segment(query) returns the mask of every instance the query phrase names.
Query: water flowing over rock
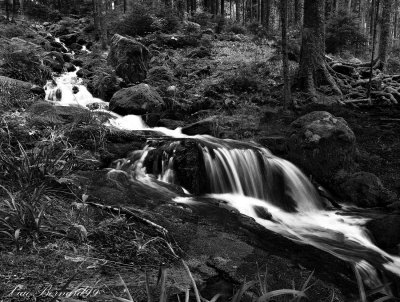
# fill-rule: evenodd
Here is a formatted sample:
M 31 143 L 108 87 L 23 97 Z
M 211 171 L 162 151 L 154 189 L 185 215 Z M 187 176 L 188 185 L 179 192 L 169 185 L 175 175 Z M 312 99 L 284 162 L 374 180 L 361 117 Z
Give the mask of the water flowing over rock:
M 116 92 L 113 96 L 110 101 L 110 110 L 119 114 L 123 115 L 127 115 L 131 114 L 140 115 L 150 113 L 154 113 L 161 112 L 164 106 L 163 100 L 154 88 L 147 84 L 141 84 L 131 87 L 125 88 Z
M 110 51 L 108 57 L 108 63 L 116 69 L 116 73 L 127 82 L 135 83 L 143 81 L 146 78 L 150 56 L 148 49 L 142 44 L 133 39 L 127 38 L 117 34 L 115 34 L 111 40 Z
M 334 179 L 337 172 L 342 169 L 351 169 L 354 161 L 354 157 L 356 149 L 356 140 L 353 132 L 343 118 L 336 117 L 325 111 L 315 111 L 301 117 L 292 123 L 291 128 L 291 133 L 288 144 L 289 150 L 288 155 L 288 159 L 294 162 L 321 182 L 326 185 L 333 185 L 338 182 Z
M 148 145 L 154 149 L 149 152 L 145 162 L 148 172 L 159 176 L 162 180 L 182 186 L 192 193 L 197 194 L 213 193 L 218 194 L 231 193 L 267 201 L 287 211 L 295 211 L 301 209 L 322 208 L 323 206 L 316 191 L 308 180 L 295 166 L 284 160 L 275 157 L 267 150 L 254 145 L 236 142 L 226 143 L 210 137 L 198 140 L 184 139 L 170 141 L 161 139 L 152 142 Z

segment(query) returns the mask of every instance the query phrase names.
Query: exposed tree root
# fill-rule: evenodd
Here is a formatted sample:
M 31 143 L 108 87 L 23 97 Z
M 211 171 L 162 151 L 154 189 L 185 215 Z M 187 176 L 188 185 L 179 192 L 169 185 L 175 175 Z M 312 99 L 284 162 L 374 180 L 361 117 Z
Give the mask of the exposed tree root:
M 343 94 L 343 101 L 345 104 L 358 105 L 394 105 L 400 103 L 400 75 L 387 75 L 380 72 L 381 62 L 378 60 L 373 61 L 372 76 L 370 81 L 370 63 L 355 64 L 336 60 L 326 56 L 328 62 L 327 69 L 334 81 Z M 367 92 L 371 85 L 371 90 L 370 97 L 368 97 Z

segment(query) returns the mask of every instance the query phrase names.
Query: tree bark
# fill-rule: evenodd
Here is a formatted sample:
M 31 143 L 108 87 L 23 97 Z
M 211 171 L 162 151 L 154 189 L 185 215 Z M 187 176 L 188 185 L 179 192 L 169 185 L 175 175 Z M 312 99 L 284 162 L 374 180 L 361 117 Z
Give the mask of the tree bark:
M 304 2 L 304 0 L 295 0 L 295 23 L 296 27 L 301 27 L 303 20 Z
M 24 18 L 24 0 L 20 0 L 20 4 L 21 16 L 23 20 Z
M 288 0 L 281 0 L 281 18 L 282 40 L 282 52 L 283 74 L 283 79 L 284 83 L 283 92 L 283 104 L 284 110 L 286 110 L 291 98 L 290 87 L 290 77 L 289 73 L 288 54 L 287 38 L 288 18 Z
M 266 19 L 265 24 L 266 30 L 269 34 L 271 31 L 271 24 L 272 6 L 272 0 L 266 0 Z
M 329 85 L 334 93 L 341 96 L 342 94 L 336 82 L 329 72 L 325 58 L 325 0 L 304 0 L 304 20 L 302 36 L 302 42 L 300 60 L 300 64 L 298 76 L 298 87 L 311 95 L 315 102 L 317 99 L 317 93 L 316 88 L 322 85 Z
M 12 21 L 15 21 L 17 13 L 17 7 L 16 9 L 17 5 L 17 0 L 12 0 Z
M 386 69 L 388 54 L 390 46 L 390 40 L 391 26 L 392 22 L 391 22 L 394 0 L 383 0 L 382 15 L 381 30 L 380 34 L 379 49 L 379 59 L 381 63 L 382 72 Z
M 352 0 L 348 0 L 347 5 L 347 10 L 348 14 L 351 14 L 352 12 Z
M 221 4 L 220 8 L 221 6 L 221 15 L 224 19 L 225 15 L 225 0 L 219 0 L 221 1 L 220 5 Z
M 240 0 L 236 0 L 236 2 L 234 3 L 236 3 L 235 7 L 236 11 L 236 22 L 240 22 Z

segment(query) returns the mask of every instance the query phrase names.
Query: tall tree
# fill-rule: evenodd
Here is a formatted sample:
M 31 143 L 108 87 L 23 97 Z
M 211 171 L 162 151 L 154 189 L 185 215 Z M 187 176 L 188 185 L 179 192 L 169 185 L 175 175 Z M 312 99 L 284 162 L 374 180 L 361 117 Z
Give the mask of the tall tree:
M 11 20 L 10 19 L 10 5 L 9 0 L 5 0 L 5 4 L 6 16 L 7 21 Z
M 304 7 L 303 9 L 304 4 L 304 0 L 295 0 L 295 5 L 294 9 L 295 9 L 294 15 L 295 19 L 295 23 L 296 27 L 300 27 L 302 23 L 303 17 L 303 13 Z
M 17 11 L 17 0 L 12 0 L 12 20 L 14 21 L 16 19 Z
M 234 3 L 236 3 L 235 7 L 236 11 L 236 22 L 240 22 L 240 0 L 236 0 L 236 2 Z
M 24 18 L 24 0 L 20 0 L 20 5 L 21 17 Z
M 338 95 L 342 95 L 342 94 L 336 82 L 329 72 L 325 58 L 325 0 L 304 0 L 304 18 L 302 36 L 302 42 L 300 60 L 300 64 L 298 76 L 298 86 L 304 91 L 308 92 L 316 102 L 317 98 L 316 88 L 322 85 L 327 85 L 331 86 L 333 92 Z
M 287 37 L 288 21 L 288 0 L 281 0 L 281 19 L 282 41 L 282 51 L 283 73 L 283 79 L 284 83 L 283 92 L 283 104 L 284 110 L 286 110 L 291 98 L 290 87 L 290 78 L 289 73 L 288 54 Z
M 391 23 L 394 1 L 392 0 L 384 0 L 383 3 L 382 12 L 380 37 L 379 46 L 379 60 L 381 64 L 381 67 L 383 71 L 386 69 L 388 54 L 390 43 Z

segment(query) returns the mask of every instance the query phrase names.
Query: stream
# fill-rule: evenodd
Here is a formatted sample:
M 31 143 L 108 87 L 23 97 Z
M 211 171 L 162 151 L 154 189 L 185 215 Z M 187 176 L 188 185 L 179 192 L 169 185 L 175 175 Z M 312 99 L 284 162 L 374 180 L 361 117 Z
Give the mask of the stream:
M 160 127 L 154 128 L 148 127 L 141 117 L 133 115 L 123 116 L 110 112 L 110 118 L 106 125 L 120 129 L 133 131 L 142 130 L 154 131 L 175 139 L 170 142 L 168 147 L 171 152 L 164 152 L 160 162 L 161 168 L 155 178 L 166 183 L 177 184 L 174 167 L 175 157 L 175 149 L 179 144 L 179 140 L 191 139 L 196 142 L 202 155 L 202 161 L 207 177 L 207 191 L 202 197 L 223 201 L 243 214 L 252 217 L 260 225 L 297 243 L 311 245 L 352 264 L 369 288 L 375 288 L 382 285 L 382 272 L 387 271 L 400 277 L 400 257 L 389 254 L 374 245 L 364 226 L 368 219 L 353 213 L 354 207 L 344 206 L 340 209 L 334 209 L 323 200 L 307 177 L 293 164 L 272 154 L 269 150 L 253 143 L 249 143 L 219 139 L 209 136 L 189 136 L 182 134 L 180 127 L 174 130 Z M 57 106 L 76 106 L 88 109 L 95 102 L 102 111 L 109 107 L 106 102 L 93 97 L 77 76 L 77 71 L 62 74 L 46 85 L 46 100 Z M 152 177 L 148 177 L 144 162 L 150 150 L 155 149 L 148 144 L 143 150 L 139 159 L 131 162 L 126 158 L 124 168 L 135 180 L 150 185 Z M 197 203 L 198 197 L 184 189 L 186 196 L 175 198 L 174 202 L 189 205 Z M 383 293 L 390 294 L 390 288 L 382 289 Z

